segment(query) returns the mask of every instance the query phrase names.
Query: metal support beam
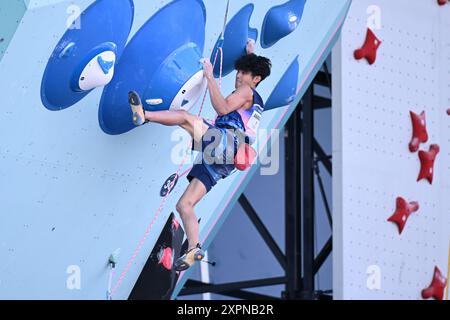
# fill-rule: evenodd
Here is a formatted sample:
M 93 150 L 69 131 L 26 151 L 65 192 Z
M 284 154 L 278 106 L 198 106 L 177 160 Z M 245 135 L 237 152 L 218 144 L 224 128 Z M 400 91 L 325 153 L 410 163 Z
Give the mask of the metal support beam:
M 330 108 L 331 106 L 331 99 L 319 96 L 314 96 L 314 110 Z
M 315 259 L 313 267 L 313 271 L 315 275 L 318 271 L 319 271 L 323 264 L 326 260 L 332 251 L 332 237 L 330 237 L 327 241 L 324 246 Z
M 280 264 L 283 269 L 286 269 L 286 258 L 276 242 L 268 230 L 263 223 L 254 209 L 251 205 L 244 193 L 242 193 L 238 200 L 240 204 L 266 243 Z
M 233 291 L 222 292 L 218 294 L 224 295 L 230 297 L 246 300 L 282 300 L 279 298 L 275 297 L 256 293 L 243 290 L 235 290 Z
M 302 245 L 301 240 L 301 201 L 300 197 L 301 189 L 301 172 L 300 168 L 301 158 L 301 132 L 300 128 L 301 122 L 301 104 L 299 104 L 288 121 L 285 130 L 285 251 L 287 262 L 286 274 L 287 278 L 287 282 L 283 296 L 287 299 L 294 299 L 298 298 L 301 287 L 301 249 Z
M 325 86 L 329 87 L 331 94 L 332 89 L 331 72 L 330 74 L 328 66 L 326 62 L 326 60 L 324 64 L 323 63 L 324 72 L 326 80 L 327 85 Z
M 324 71 L 319 71 L 314 79 L 313 83 L 320 86 L 329 87 L 331 88 L 330 83 L 330 75 L 326 75 L 328 74 Z M 328 68 L 327 69 L 328 71 Z
M 301 298 L 306 299 L 313 299 L 315 286 L 314 277 L 315 275 L 313 269 L 315 251 L 314 250 L 314 222 L 314 200 L 315 202 L 314 193 L 314 153 L 313 149 L 314 131 L 314 118 L 313 89 L 311 85 L 304 95 L 302 108 L 303 114 L 303 175 L 303 262 L 303 283 Z
M 314 85 L 319 85 L 327 87 L 331 90 L 331 79 L 328 67 L 324 63 L 323 70 L 319 72 L 292 114 L 285 127 L 285 246 L 285 253 L 283 253 L 262 221 L 244 194 L 239 197 L 240 204 L 277 260 L 285 271 L 285 276 L 281 277 L 221 284 L 207 284 L 189 279 L 179 295 L 188 295 L 209 292 L 241 299 L 262 299 L 266 300 L 278 298 L 242 290 L 248 288 L 284 284 L 286 289 L 282 294 L 283 299 L 331 299 L 332 290 L 324 291 L 315 291 L 315 276 L 332 251 L 332 237 L 330 237 L 316 257 L 315 254 L 315 218 L 315 195 L 314 174 L 318 173 L 319 185 L 320 189 L 330 223 L 331 223 L 331 213 L 325 196 L 325 192 L 318 170 L 319 161 L 323 164 L 328 173 L 332 174 L 331 156 L 328 156 L 314 136 L 314 110 L 330 106 L 332 100 L 314 95 Z
M 286 277 L 274 277 L 276 278 L 271 278 L 254 280 L 237 282 L 232 283 L 218 284 L 208 284 L 193 280 L 188 280 L 185 286 L 180 293 L 180 295 L 184 295 L 199 294 L 207 292 L 214 293 L 220 293 L 229 292 L 249 288 L 262 287 L 274 285 L 284 284 L 286 281 Z
M 317 155 L 330 175 L 332 175 L 332 166 L 331 157 L 327 155 L 323 149 L 322 148 L 318 141 L 314 138 L 313 141 L 313 147 L 314 151 Z
M 315 137 L 313 139 L 313 149 L 314 151 L 320 159 L 326 169 L 331 176 L 332 174 L 332 166 L 331 157 L 327 155 Z M 300 124 L 301 131 L 303 134 L 303 123 Z
M 330 227 L 332 227 L 332 214 L 326 196 L 325 188 L 320 174 L 319 163 L 319 159 L 315 159 L 314 162 L 314 170 L 318 180 L 320 193 L 322 198 L 329 223 Z

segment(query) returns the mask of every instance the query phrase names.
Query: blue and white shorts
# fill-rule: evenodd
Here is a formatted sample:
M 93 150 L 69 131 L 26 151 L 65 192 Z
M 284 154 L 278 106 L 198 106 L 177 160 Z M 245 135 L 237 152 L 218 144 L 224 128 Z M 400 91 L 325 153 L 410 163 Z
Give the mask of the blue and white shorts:
M 187 177 L 189 182 L 194 178 L 199 179 L 205 186 L 208 193 L 211 189 L 219 180 L 227 177 L 235 170 L 234 159 L 236 155 L 239 141 L 237 133 L 234 129 L 230 129 L 217 127 L 203 120 L 205 124 L 207 124 L 209 128 L 202 137 L 201 143 L 196 143 L 193 139 L 192 150 L 200 151 L 193 167 Z

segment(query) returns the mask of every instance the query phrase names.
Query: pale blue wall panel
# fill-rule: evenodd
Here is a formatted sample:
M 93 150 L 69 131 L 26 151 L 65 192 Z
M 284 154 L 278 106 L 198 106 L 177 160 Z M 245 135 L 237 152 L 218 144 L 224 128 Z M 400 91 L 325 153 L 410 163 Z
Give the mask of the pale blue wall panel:
M 162 200 L 158 193 L 165 179 L 177 170 L 178 165 L 170 161 L 170 155 L 177 142 L 171 140 L 171 134 L 178 129 L 157 125 L 148 125 L 117 136 L 111 136 L 104 133 L 98 125 L 98 110 L 102 89 L 96 89 L 75 105 L 62 111 L 50 111 L 43 106 L 40 97 L 41 80 L 48 60 L 55 46 L 66 30 L 69 6 L 75 3 L 83 11 L 95 1 L 90 0 L 70 1 L 44 1 L 32 0 L 0 64 L 0 260 L 0 298 L 105 299 L 108 281 L 107 261 L 110 254 L 119 247 L 121 252 L 113 285 L 117 281 L 144 234 Z M 269 57 L 273 63 L 273 74 L 257 88 L 263 98 L 267 98 L 295 56 L 299 55 L 301 95 L 336 40 L 350 4 L 349 0 L 314 0 L 306 3 L 301 24 L 295 31 L 267 50 L 256 47 L 257 53 Z M 207 246 L 227 215 L 229 205 L 233 203 L 257 169 L 256 165 L 247 172 L 237 173 L 218 184 L 197 207 L 197 214 L 201 219 L 201 239 Z M 114 295 L 114 300 L 127 298 L 165 223 L 187 184 L 187 180 L 183 177 L 167 200 L 140 251 Z M 209 56 L 220 32 L 226 5 L 226 1 L 204 0 L 207 14 L 204 56 Z M 135 15 L 130 37 L 156 12 L 171 1 L 157 1 L 135 0 Z M 299 95 L 291 106 L 272 110 L 264 114 L 260 128 L 281 128 L 299 100 Z M 265 0 L 257 2 L 249 25 L 260 30 L 266 11 L 284 1 Z M 81 274 L 81 288 L 72 290 L 66 288 L 67 268 L 72 265 L 80 266 Z M 228 95 L 234 88 L 234 72 L 223 79 L 222 92 Z M 231 1 L 229 18 L 233 15 L 250 1 Z M 215 116 L 208 98 L 202 115 L 211 118 Z M 186 280 L 187 273 L 181 278 L 180 285 Z M 6 6 L 1 1 L 0 10 Z M 191 110 L 198 111 L 198 105 Z M 181 170 L 189 168 L 188 163 Z

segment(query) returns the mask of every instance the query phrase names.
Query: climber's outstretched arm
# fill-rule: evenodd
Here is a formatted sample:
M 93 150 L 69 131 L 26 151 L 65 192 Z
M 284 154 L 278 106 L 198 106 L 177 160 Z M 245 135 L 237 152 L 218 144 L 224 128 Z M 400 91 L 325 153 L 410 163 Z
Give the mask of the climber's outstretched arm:
M 252 101 L 252 91 L 250 87 L 244 85 L 240 87 L 234 92 L 226 98 L 223 97 L 213 75 L 213 69 L 211 64 L 208 60 L 204 60 L 204 72 L 208 82 L 208 86 L 210 94 L 212 104 L 218 115 L 222 115 L 227 114 L 242 107 L 244 105 Z

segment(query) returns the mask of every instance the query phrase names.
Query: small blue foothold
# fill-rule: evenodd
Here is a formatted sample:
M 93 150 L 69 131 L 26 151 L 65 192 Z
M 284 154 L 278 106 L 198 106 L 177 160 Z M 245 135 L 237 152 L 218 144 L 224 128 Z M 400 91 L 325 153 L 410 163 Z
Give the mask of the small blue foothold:
M 182 107 L 190 102 L 189 101 L 189 100 L 184 99 L 181 104 Z
M 114 65 L 114 61 L 108 61 L 104 60 L 101 56 L 98 56 L 97 61 L 98 63 L 105 75 L 109 73 L 109 72 L 113 66 Z
M 74 42 L 70 42 L 61 52 L 59 56 L 61 58 L 67 58 L 73 54 L 75 48 L 75 44 Z

